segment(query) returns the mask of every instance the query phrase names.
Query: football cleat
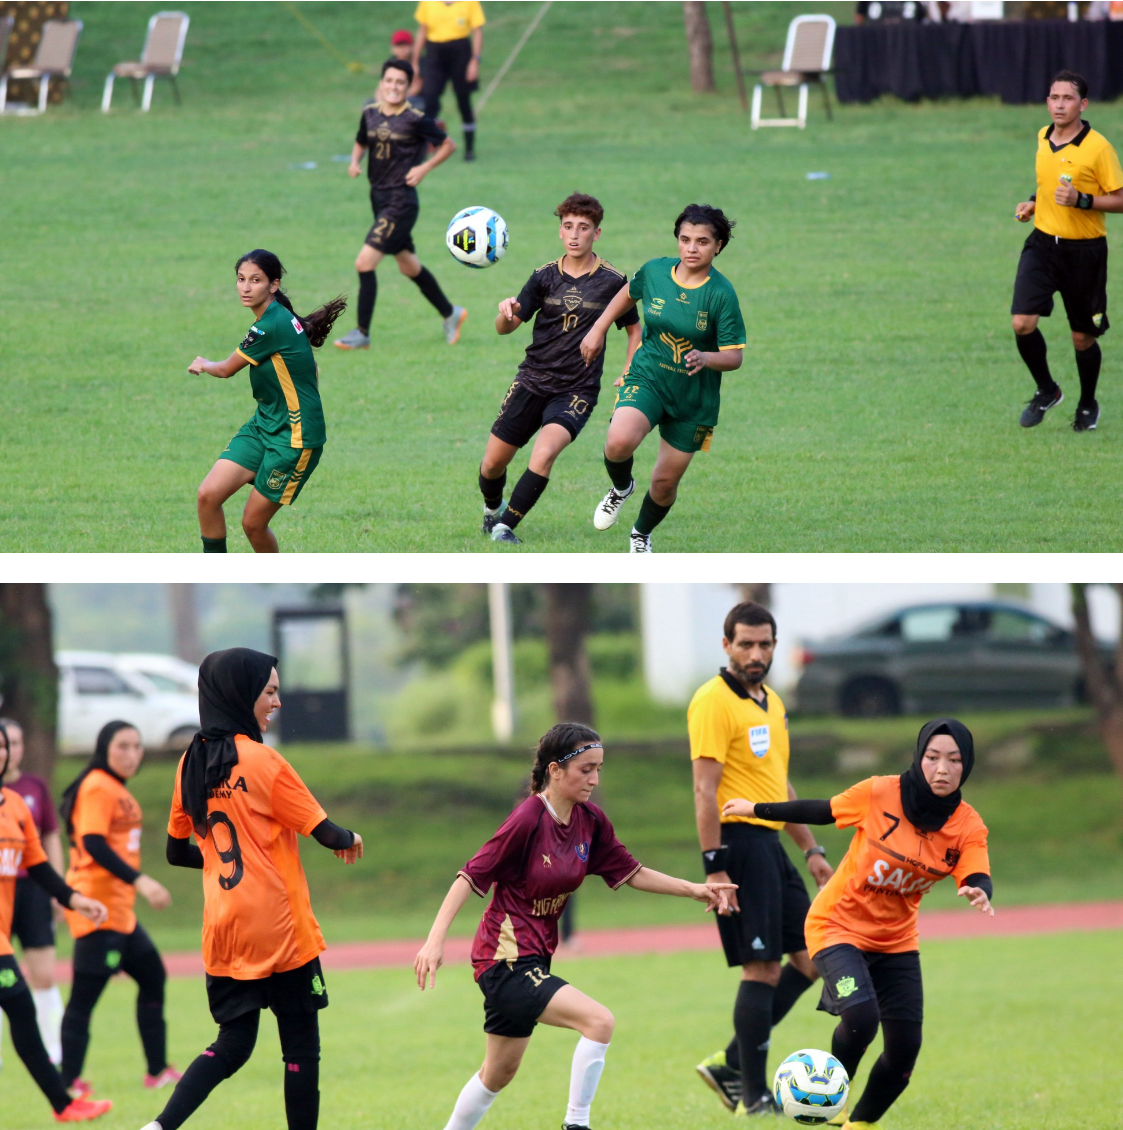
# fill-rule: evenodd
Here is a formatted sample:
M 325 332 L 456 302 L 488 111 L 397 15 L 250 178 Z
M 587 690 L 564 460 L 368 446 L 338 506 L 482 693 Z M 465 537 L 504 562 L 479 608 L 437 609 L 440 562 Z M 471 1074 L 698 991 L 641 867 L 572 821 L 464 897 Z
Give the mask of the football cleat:
M 1042 421 L 1047 411 L 1061 403 L 1064 399 L 1062 390 L 1059 385 L 1054 385 L 1054 389 L 1050 392 L 1037 391 L 1022 413 L 1020 419 L 1021 427 L 1030 428 L 1039 425 Z
M 865 1121 L 847 1121 L 844 1125 L 844 1130 L 878 1130 L 878 1123 Z
M 642 534 L 637 531 L 633 528 L 629 537 L 629 553 L 652 553 L 651 536 Z
M 1073 420 L 1072 427 L 1075 432 L 1091 431 L 1096 429 L 1100 416 L 1100 409 L 1097 401 L 1093 401 L 1091 407 L 1078 406 Z
M 68 1089 L 69 1095 L 75 1099 L 89 1099 L 93 1094 L 93 1089 L 91 1084 L 85 1080 L 80 1078 L 75 1080 Z
M 728 1110 L 734 1111 L 741 1098 L 741 1073 L 727 1066 L 725 1050 L 721 1050 L 702 1061 L 695 1069 L 703 1080 L 715 1093 Z
M 484 515 L 481 530 L 484 534 L 490 536 L 504 508 L 504 504 L 501 500 L 500 506 L 493 511 L 484 506 Z
M 114 1105 L 110 1100 L 91 1100 L 79 1098 L 73 1099 L 63 1111 L 54 1113 L 54 1117 L 57 1122 L 82 1122 L 92 1120 L 106 1114 Z
M 370 336 L 357 328 L 355 328 L 343 337 L 335 341 L 334 344 L 337 348 L 348 350 L 368 349 L 370 346 Z
M 447 344 L 451 345 L 456 343 L 460 335 L 461 327 L 469 314 L 464 307 L 454 305 L 451 313 L 443 322 L 443 329 Z
M 739 1116 L 776 1116 L 782 1113 L 781 1109 L 770 1093 L 765 1093 L 747 1106 L 743 1099 L 738 1101 L 734 1113 Z
M 834 1126 L 845 1126 L 849 1119 L 849 1111 L 845 1108 L 826 1123 L 827 1125 Z
M 143 1081 L 146 1088 L 156 1089 L 175 1084 L 182 1078 L 182 1074 L 177 1071 L 174 1065 L 167 1064 L 161 1072 L 154 1076 L 146 1074 Z
M 518 538 L 510 527 L 501 522 L 496 522 L 491 531 L 491 541 L 511 545 L 518 545 L 522 544 L 521 539 Z
M 610 528 L 616 523 L 621 508 L 624 502 L 635 491 L 635 483 L 633 479 L 626 493 L 619 493 L 614 486 L 609 490 L 595 510 L 593 520 L 594 527 L 598 530 L 606 530 Z

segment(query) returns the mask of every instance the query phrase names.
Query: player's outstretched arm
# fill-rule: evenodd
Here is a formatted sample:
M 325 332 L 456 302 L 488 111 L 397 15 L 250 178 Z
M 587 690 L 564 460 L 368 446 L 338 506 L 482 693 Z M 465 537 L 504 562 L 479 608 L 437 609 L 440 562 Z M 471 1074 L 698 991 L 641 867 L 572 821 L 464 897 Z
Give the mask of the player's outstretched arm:
M 71 888 L 49 862 L 44 861 L 27 868 L 27 874 L 40 888 L 66 908 L 78 912 L 92 921 L 97 927 L 107 922 L 108 909 L 100 901 L 84 896 Z
M 332 850 L 335 856 L 350 866 L 363 857 L 363 843 L 360 834 L 341 827 L 326 818 L 312 830 L 311 835 L 319 844 Z
M 690 376 L 696 375 L 704 369 L 720 372 L 731 372 L 740 368 L 743 361 L 743 349 L 728 349 L 714 352 L 705 352 L 697 350 L 692 350 L 685 355 L 683 359 Z
M 783 829 L 803 853 L 810 873 L 815 880 L 819 889 L 823 888 L 833 875 L 834 870 L 824 856 L 823 851 L 807 824 L 794 821 L 786 821 Z M 787 786 L 789 801 L 799 800 L 796 791 L 789 779 Z
M 496 320 L 496 329 L 498 334 L 505 335 L 512 333 L 523 323 L 518 316 L 522 308 L 516 297 L 510 297 L 501 301 L 498 305 L 498 312 Z
M 427 939 L 415 958 L 414 967 L 418 985 L 424 992 L 427 979 L 429 988 L 435 987 L 435 976 L 444 959 L 444 948 L 448 931 L 456 916 L 465 904 L 471 892 L 471 888 L 467 880 L 460 874 L 454 882 L 442 903 Z
M 990 901 L 990 892 L 983 885 L 990 886 L 990 877 L 981 873 L 969 875 L 957 892 L 957 896 L 967 898 L 970 905 L 981 912 L 990 916 L 994 916 L 994 909 Z
M 456 146 L 452 139 L 447 136 L 433 155 L 426 161 L 408 170 L 405 179 L 408 186 L 415 187 L 436 167 L 445 161 L 455 152 Z
M 728 914 L 730 909 L 729 897 L 737 888 L 735 884 L 729 883 L 698 884 L 661 873 L 642 866 L 627 882 L 629 886 L 641 891 L 685 897 L 706 903 L 706 912 L 713 911 L 723 915 Z
M 617 293 L 583 339 L 579 349 L 587 367 L 597 358 L 603 349 L 609 327 L 626 313 L 636 306 L 637 301 L 630 296 L 628 283 L 625 283 Z
M 194 376 L 203 373 L 224 379 L 228 378 L 249 364 L 245 357 L 236 351 L 224 361 L 212 362 L 198 355 L 187 371 Z

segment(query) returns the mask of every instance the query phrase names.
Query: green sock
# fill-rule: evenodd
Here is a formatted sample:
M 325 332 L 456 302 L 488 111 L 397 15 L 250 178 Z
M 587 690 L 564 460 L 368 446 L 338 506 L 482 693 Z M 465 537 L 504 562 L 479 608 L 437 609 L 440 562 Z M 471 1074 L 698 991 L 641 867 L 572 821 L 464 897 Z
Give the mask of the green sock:
M 635 532 L 645 535 L 650 535 L 654 529 L 666 516 L 672 507 L 659 505 L 653 501 L 649 492 L 644 496 L 639 513 L 634 525 Z
M 208 538 L 204 536 L 201 538 L 203 545 L 203 553 L 227 553 L 226 537 L 218 538 Z

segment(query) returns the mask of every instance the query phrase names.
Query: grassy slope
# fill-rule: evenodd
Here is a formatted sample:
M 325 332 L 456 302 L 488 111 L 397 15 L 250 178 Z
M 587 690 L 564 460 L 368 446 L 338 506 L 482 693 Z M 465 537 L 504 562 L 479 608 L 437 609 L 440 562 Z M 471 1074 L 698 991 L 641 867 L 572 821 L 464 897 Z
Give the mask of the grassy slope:
M 331 440 L 321 470 L 278 528 L 286 550 L 478 549 L 475 463 L 524 341 L 495 339 L 488 311 L 556 250 L 550 210 L 573 187 L 596 192 L 608 206 L 603 251 L 624 269 L 673 250 L 666 228 L 681 203 L 700 197 L 723 204 L 741 223 L 721 267 L 739 287 L 751 336 L 745 369 L 730 379 L 714 450 L 689 472 L 679 508 L 658 535 L 661 550 L 1115 550 L 1121 542 L 1107 480 L 1120 444 L 1112 346 L 1106 348 L 1103 427 L 1075 438 L 1058 415 L 1028 434 L 1014 420 L 1030 385 L 1011 343 L 1006 310 L 1020 242 L 1011 207 L 1031 189 L 1032 138 L 1043 112 L 979 102 L 842 108 L 831 126 L 815 108 L 810 129 L 751 132 L 732 95 L 722 48 L 723 94 L 704 98 L 689 93 L 678 5 L 556 4 L 484 114 L 479 164 L 452 161 L 425 183 L 417 243 L 452 296 L 473 311 L 461 344 L 448 352 L 431 311 L 392 269 L 383 271 L 374 350 L 350 357 L 327 348 L 320 359 Z M 282 253 L 298 309 L 354 286 L 351 260 L 367 223 L 365 194 L 330 157 L 347 151 L 369 78 L 347 73 L 279 5 L 195 4 L 178 111 L 162 89 L 150 116 L 132 113 L 125 88 L 112 117 L 96 113 L 101 81 L 110 64 L 137 51 L 143 24 L 135 6 L 75 2 L 73 12 L 86 21 L 72 102 L 42 118 L 0 122 L 0 294 L 10 427 L 24 439 L 9 466 L 0 534 L 6 548 L 28 550 L 195 550 L 193 488 L 252 407 L 242 378 L 226 384 L 184 374 L 193 355 L 224 356 L 242 336 L 246 320 L 232 293 L 230 266 L 241 251 L 262 244 Z M 602 406 L 526 529 L 527 549 L 619 550 L 620 537 L 595 537 L 588 516 L 604 485 L 598 447 L 608 415 Z M 461 271 L 440 249 L 444 217 L 477 200 L 501 210 L 513 230 L 510 255 L 492 272 Z M 409 21 L 411 4 L 302 5 L 328 38 L 368 62 L 379 60 L 388 30 Z M 735 5 L 750 53 L 774 50 L 796 5 Z M 486 79 L 525 25 L 535 5 L 491 3 Z M 1047 324 L 1057 374 L 1070 390 L 1075 378 L 1063 318 Z M 1089 116 L 1110 137 L 1118 137 L 1123 108 L 1097 105 Z M 641 476 L 653 460 L 652 444 L 637 459 Z M 727 507 L 732 482 L 748 497 Z M 623 346 L 614 340 L 607 367 L 616 367 Z M 831 181 L 805 181 L 812 170 L 830 171 Z M 311 173 L 288 166 L 315 159 Z
M 883 1123 L 890 1129 L 941 1130 L 949 1125 L 992 1130 L 1081 1130 L 1117 1122 L 1114 1085 L 1123 1081 L 1118 1058 L 1103 1053 L 1117 1037 L 1115 1001 L 1123 989 L 1116 934 L 935 943 L 924 949 L 926 1004 L 925 1044 L 911 1085 Z M 420 1130 L 443 1125 L 462 1084 L 479 1065 L 483 1050 L 481 1001 L 467 966 L 443 970 L 436 993 L 421 995 L 403 969 L 328 975 L 331 1006 L 322 1016 L 321 1124 L 348 1130 Z M 714 954 L 559 961 L 556 971 L 614 1009 L 617 1031 L 595 1107 L 596 1124 L 625 1130 L 721 1130 L 730 1117 L 696 1078 L 691 1065 L 726 1041 L 735 977 Z M 87 1074 L 118 1106 L 98 1127 L 130 1130 L 156 1116 L 163 1102 L 139 1086 L 143 1067 L 133 1029 L 130 986 L 120 981 L 111 985 L 95 1017 Z M 556 1127 L 564 1111 L 573 1034 L 541 1027 L 530 1045 L 521 1074 L 488 1114 L 487 1130 L 545 1130 Z M 279 1050 L 273 1020 L 266 1015 L 256 1056 L 190 1121 L 194 1130 L 226 1130 L 282 1124 Z M 213 1036 L 201 980 L 172 981 L 168 1007 L 171 1057 L 182 1066 Z M 3 1073 L 5 1130 L 32 1130 L 48 1124 L 48 1110 L 7 1043 Z M 828 1046 L 833 1022 L 806 996 L 774 1035 L 771 1065 L 797 1047 Z M 1075 1102 L 1072 1079 L 1086 1072 L 1095 1063 L 1096 1085 L 1079 1088 Z

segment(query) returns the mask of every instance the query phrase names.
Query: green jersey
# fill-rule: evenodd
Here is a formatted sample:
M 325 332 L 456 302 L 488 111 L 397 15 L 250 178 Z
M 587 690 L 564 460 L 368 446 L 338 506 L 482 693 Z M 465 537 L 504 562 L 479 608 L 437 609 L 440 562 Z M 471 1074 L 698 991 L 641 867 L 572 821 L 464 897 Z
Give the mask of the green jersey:
M 634 274 L 628 290 L 632 298 L 643 302 L 644 320 L 642 343 L 634 356 L 627 379 L 644 381 L 656 389 L 670 416 L 700 425 L 715 426 L 719 414 L 721 373 L 707 368 L 691 377 L 682 358 L 692 350 L 711 352 L 745 347 L 746 333 L 736 293 L 727 279 L 712 267 L 706 281 L 688 288 L 679 283 L 675 274 L 679 259 L 661 258 L 648 261 Z
M 251 366 L 251 388 L 258 405 L 255 417 L 261 430 L 293 448 L 321 447 L 326 441 L 326 429 L 318 387 L 317 367 L 312 348 L 298 319 L 275 299 L 252 326 L 237 351 Z

